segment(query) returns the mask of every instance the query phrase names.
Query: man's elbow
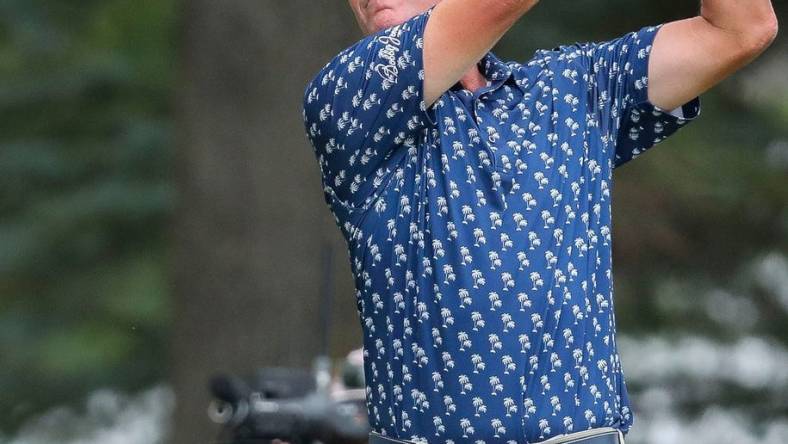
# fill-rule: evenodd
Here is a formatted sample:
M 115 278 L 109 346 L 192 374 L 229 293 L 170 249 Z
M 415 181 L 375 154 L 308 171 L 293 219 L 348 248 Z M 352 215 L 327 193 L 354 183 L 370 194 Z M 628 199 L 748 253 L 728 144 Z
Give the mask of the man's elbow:
M 751 55 L 755 55 L 759 54 L 769 47 L 777 37 L 779 27 L 778 20 L 775 14 L 750 27 L 747 31 L 742 34 L 742 47 L 745 52 Z

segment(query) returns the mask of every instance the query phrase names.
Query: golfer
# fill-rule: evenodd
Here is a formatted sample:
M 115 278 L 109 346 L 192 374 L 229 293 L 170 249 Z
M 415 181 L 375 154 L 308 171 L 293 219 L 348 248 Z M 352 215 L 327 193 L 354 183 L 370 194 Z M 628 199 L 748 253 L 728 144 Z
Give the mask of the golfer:
M 320 167 L 324 197 L 346 241 L 356 289 L 354 296 L 363 332 L 365 380 L 372 443 L 512 443 L 567 442 L 589 444 L 621 443 L 635 420 L 616 343 L 613 291 L 611 201 L 614 171 L 699 117 L 701 106 L 699 95 L 758 57 L 776 37 L 777 22 L 770 0 L 703 0 L 699 16 L 641 28 L 609 41 L 568 44 L 536 51 L 528 61 L 502 61 L 490 49 L 538 1 L 522 0 L 348 0 L 365 37 L 333 57 L 306 86 L 303 121 Z

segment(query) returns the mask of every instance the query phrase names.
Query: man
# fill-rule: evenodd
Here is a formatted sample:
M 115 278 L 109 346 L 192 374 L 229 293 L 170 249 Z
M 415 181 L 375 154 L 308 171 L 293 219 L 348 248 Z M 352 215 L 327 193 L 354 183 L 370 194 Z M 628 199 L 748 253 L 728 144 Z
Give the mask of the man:
M 700 94 L 752 61 L 772 42 L 778 29 L 775 14 L 769 0 L 703 0 L 699 16 L 647 27 L 606 42 L 575 43 L 537 52 L 526 63 L 500 61 L 490 50 L 503 34 L 538 2 L 531 0 L 348 0 L 365 37 L 333 58 L 305 88 L 304 124 L 320 165 L 325 198 L 347 242 L 355 282 L 357 307 L 363 330 L 368 413 L 374 439 L 391 438 L 391 442 L 468 443 L 533 443 L 586 430 L 615 430 L 621 443 L 634 420 L 616 347 L 611 254 L 611 172 L 700 116 Z

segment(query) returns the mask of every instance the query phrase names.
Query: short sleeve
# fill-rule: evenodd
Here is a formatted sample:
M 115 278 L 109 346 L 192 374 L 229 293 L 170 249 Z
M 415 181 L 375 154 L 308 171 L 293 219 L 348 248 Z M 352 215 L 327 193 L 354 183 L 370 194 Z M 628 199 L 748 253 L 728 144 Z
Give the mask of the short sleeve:
M 697 96 L 673 110 L 665 110 L 658 107 L 648 100 L 648 64 L 653 41 L 662 24 L 654 26 L 647 26 L 612 40 L 590 44 L 590 50 L 599 122 L 603 128 L 608 131 L 609 138 L 616 148 L 609 151 L 614 168 L 630 161 L 649 148 L 665 139 L 700 115 L 701 107 L 700 97 Z
M 426 126 L 435 121 L 434 108 L 426 109 L 423 97 L 423 31 L 433 7 L 401 24 L 381 30 L 364 38 L 342 51 L 324 66 L 304 91 L 303 116 L 306 132 L 319 162 L 327 202 L 337 201 L 351 209 L 363 208 L 369 205 L 387 182 L 408 152 L 416 149 Z

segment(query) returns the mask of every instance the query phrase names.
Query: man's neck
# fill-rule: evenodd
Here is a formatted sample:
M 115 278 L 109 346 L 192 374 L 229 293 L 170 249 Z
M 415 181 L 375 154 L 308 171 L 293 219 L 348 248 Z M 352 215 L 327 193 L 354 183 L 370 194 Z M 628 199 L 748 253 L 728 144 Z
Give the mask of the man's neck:
M 475 64 L 464 74 L 458 82 L 459 86 L 471 92 L 474 92 L 479 89 L 483 87 L 487 86 L 487 80 L 479 69 L 479 65 Z

